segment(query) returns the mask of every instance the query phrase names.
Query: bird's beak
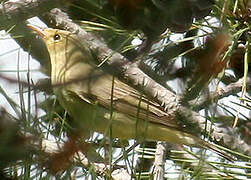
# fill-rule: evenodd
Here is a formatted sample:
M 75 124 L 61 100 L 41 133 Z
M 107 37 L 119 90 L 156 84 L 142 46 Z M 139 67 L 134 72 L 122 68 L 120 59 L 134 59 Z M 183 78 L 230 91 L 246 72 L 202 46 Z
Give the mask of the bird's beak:
M 46 35 L 43 29 L 37 26 L 35 26 L 30 24 L 26 25 L 31 29 L 35 31 L 43 38 L 45 38 Z

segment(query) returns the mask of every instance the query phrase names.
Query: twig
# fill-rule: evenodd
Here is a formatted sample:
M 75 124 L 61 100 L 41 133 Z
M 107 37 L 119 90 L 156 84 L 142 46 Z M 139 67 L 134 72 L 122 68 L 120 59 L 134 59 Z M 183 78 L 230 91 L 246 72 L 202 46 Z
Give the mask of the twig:
M 153 171 L 154 179 L 155 180 L 164 180 L 164 172 L 165 172 L 164 168 L 166 152 L 166 148 L 164 143 L 159 141 L 158 143 L 157 141 L 157 146 L 155 154 L 154 167 Z
M 197 111 L 202 109 L 209 104 L 216 101 L 218 99 L 220 99 L 236 93 L 240 92 L 243 84 L 243 77 L 236 82 L 230 84 L 224 87 L 223 87 L 216 91 L 211 93 L 209 96 L 203 96 L 198 100 L 194 100 L 190 102 L 189 101 L 190 106 L 194 106 L 193 109 Z M 251 78 L 247 77 L 247 83 L 246 81 L 247 87 L 250 87 L 251 85 Z M 195 106 L 193 105 L 196 104 Z

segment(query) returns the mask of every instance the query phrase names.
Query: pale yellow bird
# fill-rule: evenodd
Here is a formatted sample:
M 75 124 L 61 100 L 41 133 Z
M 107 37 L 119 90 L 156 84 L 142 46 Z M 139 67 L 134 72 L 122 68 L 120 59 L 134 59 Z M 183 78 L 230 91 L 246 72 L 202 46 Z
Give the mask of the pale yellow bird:
M 219 149 L 212 144 L 206 142 L 193 134 L 186 131 L 185 127 L 180 127 L 174 119 L 168 117 L 166 113 L 161 106 L 149 99 L 144 95 L 135 89 L 126 84 L 97 66 L 94 56 L 84 41 L 80 41 L 75 34 L 67 31 L 49 28 L 43 29 L 30 25 L 28 26 L 39 33 L 44 40 L 49 52 L 51 61 L 51 80 L 54 92 L 57 98 L 60 103 L 74 120 L 72 124 L 73 128 L 84 136 L 88 137 L 95 131 L 114 138 L 128 139 L 149 140 L 165 141 L 173 143 L 182 144 L 200 147 L 209 148 L 217 152 L 226 157 Z

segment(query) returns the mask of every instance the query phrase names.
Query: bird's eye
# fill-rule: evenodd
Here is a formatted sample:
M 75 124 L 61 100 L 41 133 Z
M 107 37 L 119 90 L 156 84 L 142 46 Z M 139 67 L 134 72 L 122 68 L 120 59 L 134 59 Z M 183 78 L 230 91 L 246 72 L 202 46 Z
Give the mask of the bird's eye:
M 54 38 L 55 42 L 56 41 L 60 40 L 61 36 L 59 34 L 55 34 L 53 38 Z

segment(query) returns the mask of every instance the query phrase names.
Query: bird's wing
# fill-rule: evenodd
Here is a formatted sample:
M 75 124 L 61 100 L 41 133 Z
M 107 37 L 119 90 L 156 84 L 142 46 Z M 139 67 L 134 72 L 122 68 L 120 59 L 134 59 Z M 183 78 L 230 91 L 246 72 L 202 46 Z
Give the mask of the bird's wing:
M 91 102 L 96 103 L 103 106 L 108 109 L 112 109 L 118 112 L 120 112 L 142 120 L 146 120 L 152 123 L 156 123 L 164 125 L 173 128 L 180 129 L 180 126 L 176 122 L 174 118 L 169 116 L 160 105 L 148 99 L 142 94 L 138 91 L 125 83 L 116 78 L 114 78 L 108 74 L 104 74 L 99 77 L 95 77 L 92 81 L 86 82 L 81 86 L 77 85 L 79 90 L 76 91 L 76 87 L 73 88 L 75 92 L 85 101 L 89 103 Z M 80 89 L 78 87 L 86 87 Z

